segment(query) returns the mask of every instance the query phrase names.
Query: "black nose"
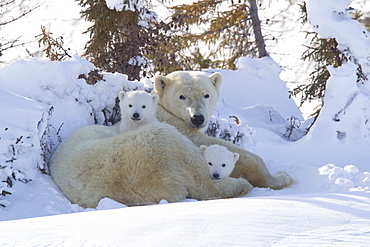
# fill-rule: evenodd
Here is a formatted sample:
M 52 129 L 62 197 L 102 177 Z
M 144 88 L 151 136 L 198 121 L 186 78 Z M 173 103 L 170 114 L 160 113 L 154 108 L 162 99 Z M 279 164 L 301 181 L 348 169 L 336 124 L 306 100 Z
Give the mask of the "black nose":
M 215 179 L 219 179 L 220 175 L 215 173 L 214 175 L 213 173 L 213 178 Z
M 140 114 L 135 112 L 133 115 L 133 119 L 134 118 L 136 119 L 140 117 Z
M 200 126 L 204 123 L 205 119 L 203 115 L 195 115 L 191 118 L 191 122 L 196 126 Z

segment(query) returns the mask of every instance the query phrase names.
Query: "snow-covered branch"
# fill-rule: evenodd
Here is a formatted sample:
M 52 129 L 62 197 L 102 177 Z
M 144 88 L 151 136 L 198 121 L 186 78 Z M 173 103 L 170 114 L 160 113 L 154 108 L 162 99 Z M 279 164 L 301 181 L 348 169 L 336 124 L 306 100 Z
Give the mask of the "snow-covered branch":
M 342 52 L 348 50 L 350 53 L 357 61 L 362 66 L 365 73 L 370 73 L 370 34 L 363 25 L 361 25 L 358 21 L 351 18 L 349 14 L 349 5 L 353 0 L 308 0 L 307 3 L 308 18 L 310 22 L 314 27 L 316 32 L 324 39 L 335 38 L 338 43 L 338 47 Z

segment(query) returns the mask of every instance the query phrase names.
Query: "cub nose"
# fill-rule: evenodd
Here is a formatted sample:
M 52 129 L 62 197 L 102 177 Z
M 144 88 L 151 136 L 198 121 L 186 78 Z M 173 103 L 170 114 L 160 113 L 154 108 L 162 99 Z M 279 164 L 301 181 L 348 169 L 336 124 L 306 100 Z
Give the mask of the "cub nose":
M 191 118 L 191 122 L 196 126 L 200 126 L 204 123 L 205 119 L 203 115 L 195 115 Z
M 215 172 L 212 176 L 212 178 L 218 180 L 216 179 L 220 179 L 220 175 L 216 173 Z
M 134 114 L 133 112 L 133 117 L 134 119 L 138 119 L 140 116 L 140 114 L 135 112 Z

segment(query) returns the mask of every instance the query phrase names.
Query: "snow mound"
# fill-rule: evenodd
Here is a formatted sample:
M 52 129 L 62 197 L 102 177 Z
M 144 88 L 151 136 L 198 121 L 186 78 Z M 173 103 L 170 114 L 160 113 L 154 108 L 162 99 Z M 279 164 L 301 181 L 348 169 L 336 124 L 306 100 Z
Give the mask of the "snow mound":
M 0 112 L 0 191 L 0 195 L 5 195 L 14 193 L 13 184 L 17 182 L 27 183 L 35 179 L 37 175 L 36 169 L 29 169 L 30 164 L 41 169 L 45 169 L 45 164 L 44 147 L 41 143 L 43 139 L 47 124 L 46 113 L 45 108 L 35 101 L 28 99 L 4 90 L 0 89 L 0 104 L 2 108 Z M 0 206 L 6 207 L 11 203 L 7 200 L 3 200 L 0 196 Z
M 119 120 L 120 114 L 116 104 L 118 92 L 122 90 L 126 91 L 145 88 L 142 82 L 129 82 L 126 75 L 103 73 L 103 79 L 94 85 L 88 85 L 84 79 L 79 79 L 81 74 L 87 74 L 96 68 L 90 63 L 78 57 L 74 57 L 68 61 L 62 62 L 54 62 L 44 59 L 31 58 L 17 61 L 5 67 L 0 70 L 0 103 L 1 107 L 0 116 L 0 206 L 10 206 L 13 196 L 25 188 L 18 183 L 33 184 L 34 187 L 39 187 L 45 180 L 40 172 L 48 173 L 47 161 L 60 142 L 77 128 L 90 124 L 111 124 Z M 49 190 L 51 200 L 57 201 L 60 193 L 56 190 Z M 37 194 L 32 201 L 43 201 Z
M 67 212 L 80 212 L 85 210 L 75 205 L 71 205 L 63 196 L 54 184 L 42 189 L 49 182 L 47 163 L 52 153 L 64 139 L 76 129 L 89 124 L 101 124 L 110 125 L 119 120 L 120 116 L 117 104 L 117 96 L 119 91 L 142 90 L 150 90 L 152 83 L 147 80 L 141 82 L 129 81 L 126 75 L 115 73 L 102 73 L 102 79 L 93 85 L 86 84 L 89 72 L 95 70 L 94 66 L 86 60 L 76 56 L 69 60 L 62 62 L 55 62 L 44 59 L 31 58 L 17 61 L 5 67 L 0 70 L 0 103 L 2 107 L 0 114 L 0 139 L 0 182 L 0 203 L 6 210 L 12 210 L 13 214 L 8 214 L 4 219 L 21 218 L 22 204 L 14 202 L 20 199 L 25 191 L 33 197 L 27 196 L 28 203 L 40 206 L 32 211 L 36 215 L 43 215 Z M 247 148 L 253 147 L 255 131 L 247 125 L 234 123 L 237 118 L 231 120 L 213 117 L 219 128 L 214 132 L 214 136 L 228 140 Z M 106 209 L 123 207 L 122 205 L 108 199 L 103 199 L 97 209 Z M 55 206 L 49 205 L 52 200 Z M 26 188 L 22 185 L 27 182 Z M 35 188 L 34 192 L 29 188 Z
M 244 57 L 241 57 L 237 64 L 238 70 L 234 71 L 228 70 L 219 70 L 223 76 L 223 81 L 220 92 L 220 101 L 232 106 L 240 108 L 251 107 L 257 104 L 272 107 L 286 120 L 294 116 L 299 120 L 303 120 L 302 114 L 293 100 L 289 95 L 289 90 L 279 76 L 282 69 L 271 58 L 267 57 L 260 59 Z
M 255 142 L 255 138 L 256 131 L 246 124 L 241 123 L 239 118 L 235 116 L 229 116 L 229 119 L 235 120 L 235 122 L 224 118 L 220 118 L 212 115 L 208 128 L 205 133 L 210 136 L 223 139 L 231 142 L 246 149 L 249 149 L 254 146 Z
M 76 56 L 69 60 L 62 62 L 52 62 L 46 59 L 31 58 L 17 61 L 7 66 L 0 70 L 1 88 L 29 98 L 41 103 L 44 107 L 52 113 L 50 124 L 56 128 L 62 127 L 59 133 L 62 139 L 64 138 L 74 130 L 87 124 L 108 124 L 107 119 L 111 118 L 116 102 L 117 93 L 122 90 L 126 91 L 144 88 L 144 84 L 140 82 L 134 82 L 128 81 L 127 76 L 118 73 L 114 74 L 103 73 L 103 79 L 94 85 L 86 84 L 85 79 L 79 79 L 80 75 L 86 74 L 95 69 L 95 66 L 86 60 Z
M 323 176 L 327 176 L 331 183 L 329 186 L 329 191 L 332 192 L 358 191 L 366 191 L 370 192 L 370 172 L 360 172 L 358 168 L 353 165 L 348 165 L 343 168 L 338 167 L 332 164 L 329 164 L 319 168 L 319 174 Z
M 357 76 L 356 78 L 357 67 L 351 63 L 348 63 L 338 68 L 328 67 L 331 76 L 327 83 L 325 94 L 324 105 L 316 122 L 311 129 L 312 135 L 320 138 L 324 135 L 327 142 L 352 142 L 370 144 L 370 110 L 368 107 L 370 104 L 369 96 L 363 93 L 356 83 Z

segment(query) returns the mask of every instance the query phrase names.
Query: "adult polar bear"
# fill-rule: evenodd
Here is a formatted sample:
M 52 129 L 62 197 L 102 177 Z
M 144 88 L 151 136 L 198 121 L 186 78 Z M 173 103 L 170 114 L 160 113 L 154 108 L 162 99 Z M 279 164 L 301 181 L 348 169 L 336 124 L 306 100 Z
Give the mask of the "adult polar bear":
M 120 105 L 123 119 L 120 124 L 110 127 L 99 125 L 86 126 L 77 130 L 65 139 L 54 153 L 50 161 L 50 169 L 51 175 L 58 186 L 71 201 L 85 207 L 96 207 L 101 198 L 107 197 L 127 205 L 136 205 L 157 204 L 163 199 L 172 202 L 180 201 L 190 197 L 199 200 L 235 197 L 247 194 L 252 187 L 248 181 L 242 178 L 225 178 L 221 182 L 210 179 L 208 169 L 200 148 L 199 148 L 172 126 L 158 121 L 155 116 L 158 99 L 158 95 L 153 96 L 146 93 L 132 92 L 125 96 L 120 92 Z M 137 120 L 136 112 L 145 123 L 134 126 L 128 123 Z M 143 106 L 148 111 L 140 110 Z M 119 131 L 123 125 L 124 132 Z
M 154 89 L 152 93 L 158 94 L 160 98 L 158 103 L 157 116 L 159 121 L 168 123 L 176 127 L 179 132 L 189 138 L 192 142 L 198 146 L 205 145 L 209 146 L 215 144 L 225 146 L 229 151 L 239 153 L 240 157 L 236 164 L 231 176 L 237 178 L 242 177 L 248 180 L 253 186 L 260 187 L 268 187 L 274 189 L 280 189 L 288 186 L 294 181 L 284 172 L 279 172 L 275 174 L 271 174 L 267 168 L 263 160 L 258 156 L 229 142 L 216 138 L 205 135 L 204 130 L 208 127 L 209 121 L 218 99 L 220 87 L 222 82 L 222 76 L 219 72 L 206 77 L 205 73 L 194 71 L 177 71 L 171 73 L 166 76 L 156 76 L 154 83 Z
M 208 77 L 199 72 L 175 72 L 165 77 L 161 75 L 155 79 L 155 88 L 153 93 L 157 93 L 160 97 L 157 113 L 157 119 L 168 124 L 158 122 L 127 133 L 118 134 L 119 124 L 109 127 L 100 125 L 98 129 L 90 127 L 81 128 L 64 140 L 54 153 L 50 161 L 50 168 L 51 174 L 57 185 L 72 202 L 84 207 L 96 207 L 100 199 L 107 197 L 128 205 L 141 205 L 158 203 L 162 198 L 170 202 L 180 201 L 186 198 L 192 198 L 200 200 L 243 196 L 248 193 L 253 186 L 280 189 L 289 185 L 293 182 L 286 173 L 282 172 L 271 175 L 260 157 L 225 141 L 204 135 L 201 130 L 207 126 L 212 112 L 216 103 L 222 78 L 220 74 L 216 73 Z M 231 176 L 218 181 L 209 178 L 209 171 L 199 146 L 217 144 L 227 147 L 229 151 L 239 153 L 240 157 Z M 99 133 L 95 132 L 101 129 Z
M 76 203 L 83 207 L 95 207 L 102 198 L 106 197 L 130 206 L 139 205 L 158 204 L 163 198 L 169 202 L 175 202 L 190 198 L 201 200 L 237 197 L 247 194 L 252 187 L 248 181 L 242 178 L 237 179 L 228 177 L 219 182 L 210 178 L 207 166 L 200 149 L 187 138 L 179 133 L 173 126 L 160 122 L 143 126 L 137 130 L 119 134 L 112 137 L 91 139 L 83 139 L 78 130 L 63 141 L 53 155 L 50 162 L 50 169 L 51 175 L 58 186 L 72 203 Z

